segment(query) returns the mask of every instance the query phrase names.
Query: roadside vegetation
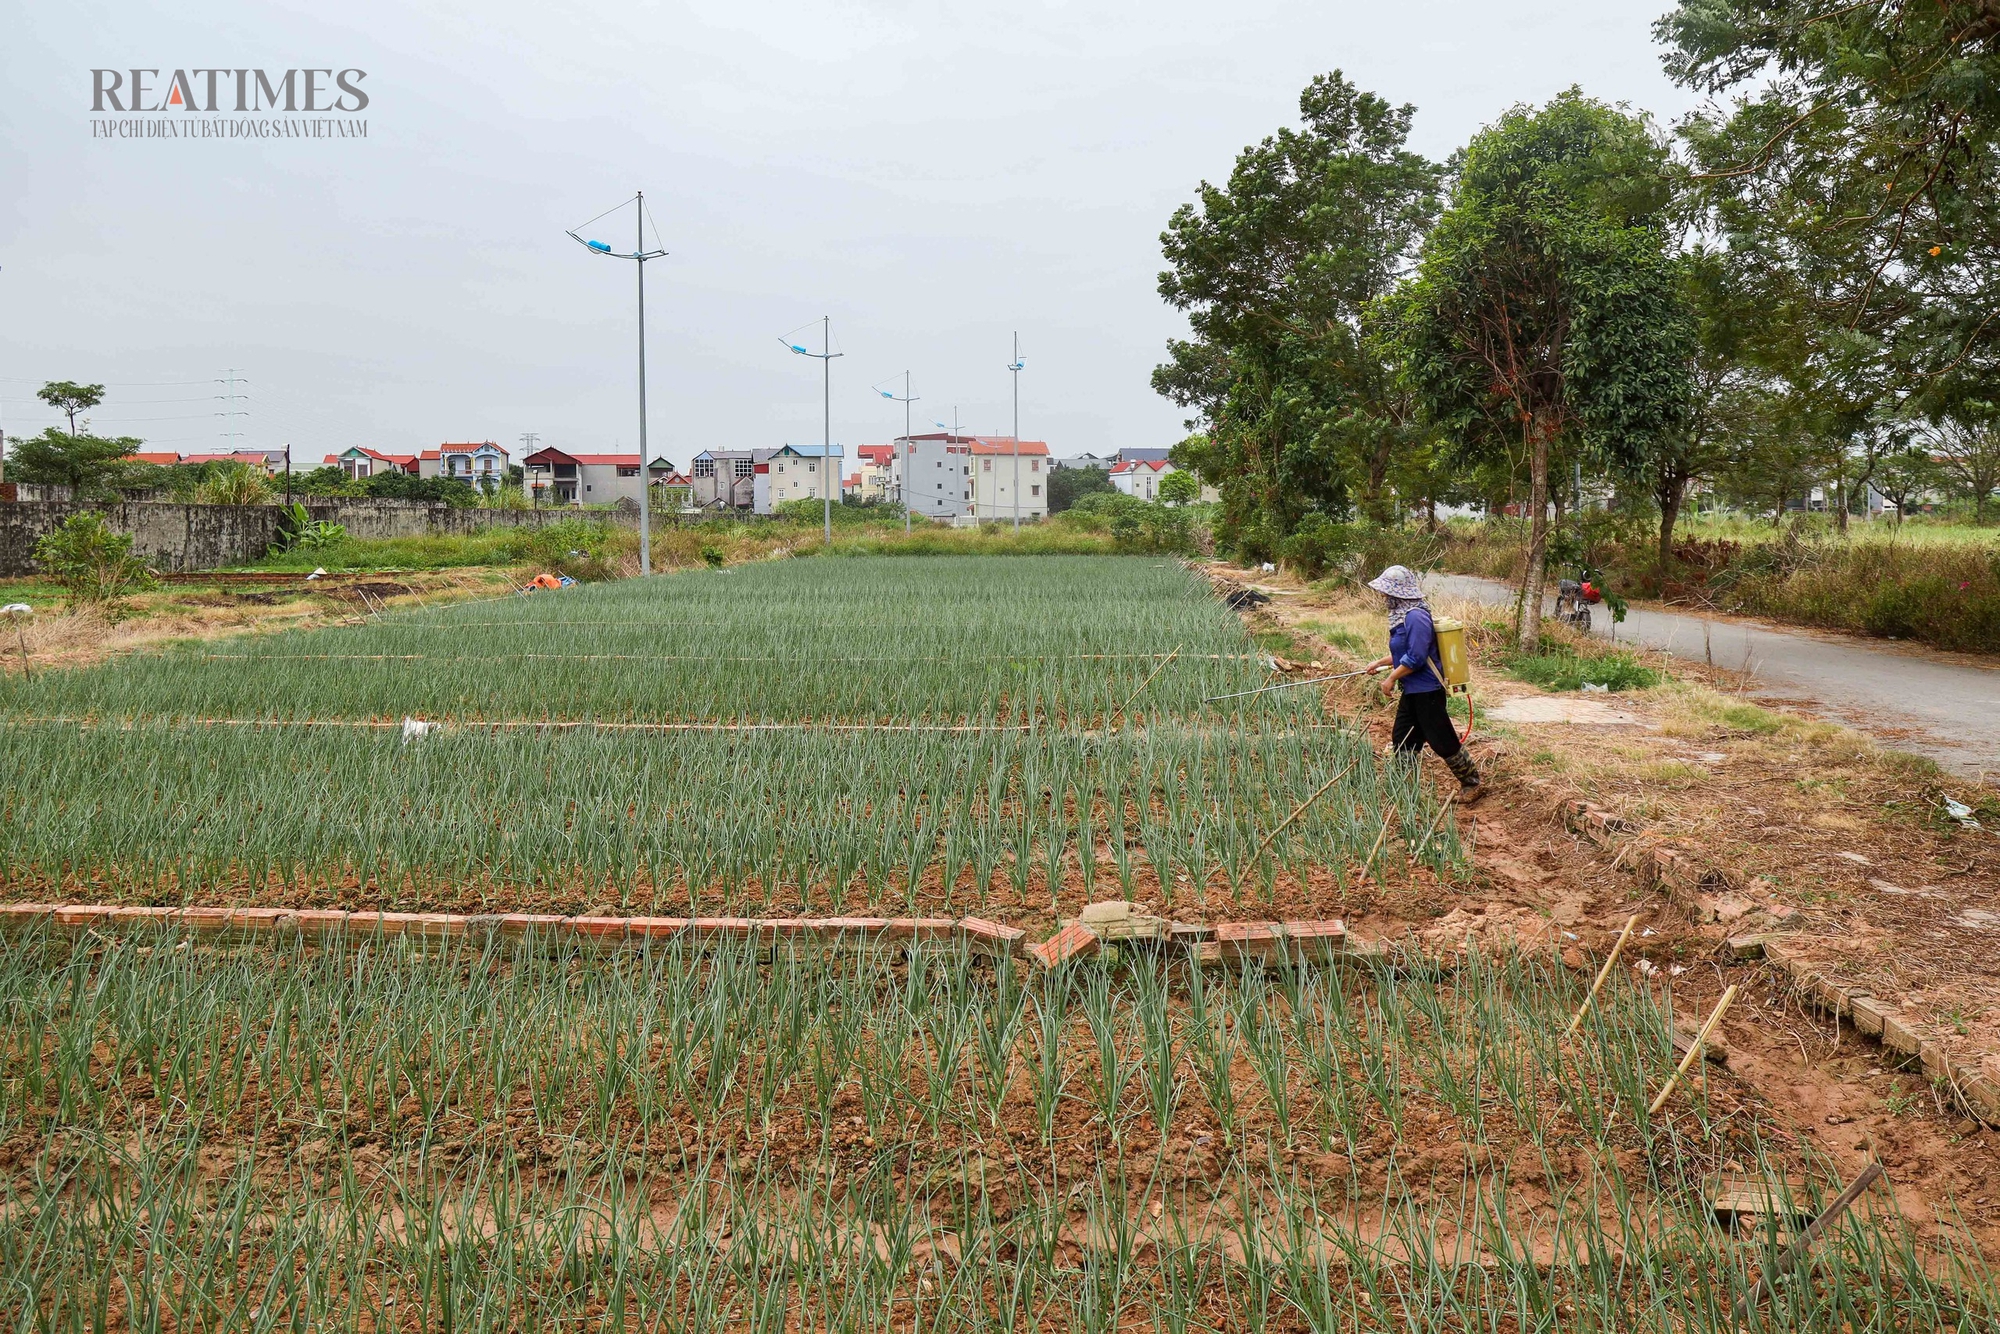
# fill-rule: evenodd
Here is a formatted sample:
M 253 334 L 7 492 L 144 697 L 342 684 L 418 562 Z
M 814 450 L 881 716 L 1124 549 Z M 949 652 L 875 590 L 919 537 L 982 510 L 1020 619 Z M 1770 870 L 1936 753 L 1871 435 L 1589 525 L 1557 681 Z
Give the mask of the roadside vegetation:
M 1919 522 L 1855 525 L 1843 538 L 1819 515 L 1774 526 L 1737 522 L 1683 524 L 1669 565 L 1662 570 L 1643 517 L 1594 514 L 1580 528 L 1560 533 L 1552 546 L 1574 569 L 1587 570 L 1629 596 L 1657 598 L 1670 606 L 1760 616 L 1783 622 L 1927 643 L 1946 649 L 2000 653 L 2000 532 L 1959 524 Z M 1518 582 L 1528 539 L 1523 523 L 1503 520 L 1453 523 L 1441 531 L 1433 567 Z

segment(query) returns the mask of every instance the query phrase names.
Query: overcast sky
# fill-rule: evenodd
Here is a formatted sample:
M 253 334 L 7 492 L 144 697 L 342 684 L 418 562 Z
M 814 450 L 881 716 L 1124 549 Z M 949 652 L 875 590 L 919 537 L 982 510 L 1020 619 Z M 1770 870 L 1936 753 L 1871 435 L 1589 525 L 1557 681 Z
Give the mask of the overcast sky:
M 1021 431 L 1063 455 L 1174 442 L 1182 413 L 1151 393 L 1147 375 L 1182 322 L 1157 299 L 1158 232 L 1200 179 L 1221 179 L 1239 148 L 1296 119 L 1297 93 L 1314 74 L 1340 67 L 1365 88 L 1418 107 L 1414 147 L 1441 158 L 1513 102 L 1542 100 L 1569 85 L 1672 119 L 1690 102 L 1664 79 L 1648 29 L 1668 0 L 1199 0 L 995 5 L 708 0 L 665 4 L 384 3 L 6 4 L 0 103 L 0 424 L 12 437 L 52 422 L 31 392 L 52 377 L 107 383 L 94 426 L 177 450 L 291 443 L 301 461 L 357 443 L 396 451 L 491 437 L 514 449 L 522 431 L 572 451 L 636 447 L 634 265 L 590 256 L 562 233 L 643 188 L 668 259 L 647 266 L 652 445 L 682 464 L 697 450 L 819 440 L 820 364 L 786 353 L 779 336 L 828 314 L 834 327 L 832 438 L 850 446 L 900 434 L 902 410 L 868 390 L 910 369 L 920 429 L 936 418 L 988 433 L 1010 429 L 1010 336 L 1021 333 Z M 92 68 L 365 69 L 367 138 L 286 142 L 92 139 Z M 215 417 L 230 368 L 246 379 L 243 417 Z M 629 209 L 589 229 L 627 250 Z

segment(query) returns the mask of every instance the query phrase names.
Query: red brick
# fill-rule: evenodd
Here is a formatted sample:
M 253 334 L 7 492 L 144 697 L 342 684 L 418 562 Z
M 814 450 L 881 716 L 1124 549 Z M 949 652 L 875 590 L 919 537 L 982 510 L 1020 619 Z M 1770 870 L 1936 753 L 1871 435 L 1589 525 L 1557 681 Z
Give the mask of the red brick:
M 889 925 L 889 919 L 874 917 L 831 917 L 817 920 L 820 927 L 828 936 L 873 936 L 882 933 Z
M 1027 947 L 1027 952 L 1046 968 L 1055 969 L 1075 959 L 1087 958 L 1098 952 L 1101 943 L 1096 935 L 1080 923 L 1072 922 L 1047 941 Z
M 340 910 L 314 910 L 306 909 L 294 914 L 299 930 L 307 935 L 331 935 L 348 930 L 350 914 Z
M 628 932 L 633 939 L 668 939 L 684 931 L 689 925 L 688 919 L 681 918 L 648 916 L 629 919 Z
M 975 917 L 968 917 L 959 920 L 959 926 L 972 948 L 981 952 L 998 955 L 1012 955 L 1022 951 L 1027 932 L 1023 930 Z
M 1315 921 L 1288 921 L 1280 924 L 1285 946 L 1295 959 L 1324 958 L 1341 951 L 1346 933 L 1343 921 L 1335 919 Z
M 227 928 L 231 915 L 228 909 L 206 907 L 182 908 L 175 919 L 177 924 L 185 930 L 200 932 L 217 932 Z
M 499 919 L 499 929 L 504 935 L 519 936 L 534 933 L 546 935 L 558 930 L 567 919 L 558 914 L 533 914 L 515 913 L 502 915 Z
M 58 925 L 74 928 L 85 928 L 96 925 L 103 921 L 108 910 L 104 907 L 71 905 L 58 908 L 54 914 L 54 920 Z
M 566 919 L 564 929 L 575 935 L 600 941 L 609 940 L 624 940 L 627 934 L 629 919 L 623 917 L 601 916 L 579 916 Z
M 691 918 L 688 929 L 697 934 L 708 936 L 746 938 L 754 932 L 755 925 L 752 919 L 736 917 Z
M 1279 923 L 1273 922 L 1217 923 L 1214 932 L 1214 939 L 1224 960 L 1260 960 L 1274 957 L 1282 948 Z

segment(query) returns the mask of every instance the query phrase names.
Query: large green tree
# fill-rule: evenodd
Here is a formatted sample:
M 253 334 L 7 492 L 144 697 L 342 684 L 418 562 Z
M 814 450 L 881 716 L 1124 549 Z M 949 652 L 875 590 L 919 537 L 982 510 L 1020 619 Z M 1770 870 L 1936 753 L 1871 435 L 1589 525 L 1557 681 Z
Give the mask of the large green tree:
M 142 447 L 143 441 L 133 437 L 110 438 L 73 434 L 52 427 L 33 437 L 16 442 L 9 462 L 10 472 L 16 481 L 69 486 L 77 499 L 107 495 L 132 468 L 125 458 Z
M 1383 317 L 1426 414 L 1466 456 L 1519 452 L 1529 471 L 1530 536 L 1520 633 L 1524 647 L 1538 644 L 1547 546 L 1550 454 L 1560 443 L 1586 449 L 1610 467 L 1636 471 L 1641 458 L 1682 427 L 1688 401 L 1692 330 L 1678 263 L 1669 255 L 1663 229 L 1671 193 L 1663 173 L 1664 152 L 1643 121 L 1570 90 L 1542 108 L 1517 107 L 1475 137 L 1454 161 L 1447 207 L 1425 241 L 1416 274 L 1387 302 Z
M 2000 2 L 1975 0 L 1686 0 L 1657 24 L 1670 75 L 1683 84 L 1726 100 L 1684 122 L 1702 223 L 1720 233 L 1763 283 L 1762 307 L 1797 328 L 1802 346 L 1787 374 L 1802 412 L 1838 447 L 1831 458 L 1843 524 L 1847 499 L 1902 442 L 1897 420 L 1950 413 L 1968 398 L 1988 398 L 2000 365 Z
M 1160 295 L 1188 316 L 1192 337 L 1169 343 L 1169 361 L 1154 371 L 1154 388 L 1197 414 L 1188 424 L 1200 431 L 1173 455 L 1221 492 L 1220 538 L 1264 555 L 1309 512 L 1345 513 L 1358 490 L 1365 508 L 1381 509 L 1391 457 L 1409 428 L 1393 414 L 1396 379 L 1365 342 L 1362 319 L 1369 303 L 1389 291 L 1435 211 L 1439 168 L 1405 147 L 1413 112 L 1361 90 L 1337 71 L 1314 79 L 1300 97 L 1301 122 L 1243 150 L 1224 185 L 1201 184 L 1196 201 L 1175 211 L 1161 240 L 1168 267 L 1159 278 Z

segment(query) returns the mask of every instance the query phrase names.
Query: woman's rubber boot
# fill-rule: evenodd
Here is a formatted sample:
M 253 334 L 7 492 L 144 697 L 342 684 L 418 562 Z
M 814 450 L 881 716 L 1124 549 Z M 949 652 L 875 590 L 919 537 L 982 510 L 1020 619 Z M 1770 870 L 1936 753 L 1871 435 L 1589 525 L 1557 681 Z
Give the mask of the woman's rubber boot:
M 1485 796 L 1485 789 L 1476 765 L 1467 751 L 1462 748 L 1444 761 L 1461 784 L 1457 802 L 1461 807 L 1475 804 Z

